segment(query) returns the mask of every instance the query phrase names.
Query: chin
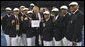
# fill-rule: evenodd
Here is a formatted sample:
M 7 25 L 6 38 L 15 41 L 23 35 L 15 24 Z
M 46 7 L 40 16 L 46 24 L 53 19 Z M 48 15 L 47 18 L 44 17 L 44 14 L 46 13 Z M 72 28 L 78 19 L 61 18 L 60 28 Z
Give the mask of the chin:
M 74 10 L 71 10 L 71 12 L 74 12 Z

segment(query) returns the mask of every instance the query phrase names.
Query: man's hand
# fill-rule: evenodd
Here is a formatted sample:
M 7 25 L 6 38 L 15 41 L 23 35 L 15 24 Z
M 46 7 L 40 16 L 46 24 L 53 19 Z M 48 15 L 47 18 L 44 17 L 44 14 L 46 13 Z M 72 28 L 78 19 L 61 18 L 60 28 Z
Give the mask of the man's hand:
M 41 21 L 44 22 L 43 18 L 41 18 Z
M 15 20 L 12 20 L 12 24 L 16 23 L 15 22 Z
M 43 27 L 45 27 L 45 23 L 43 23 Z
M 23 21 L 23 16 L 21 16 L 21 20 Z
M 54 16 L 52 13 L 50 16 Z
M 72 40 L 72 45 L 75 46 L 77 45 L 77 43 L 73 41 Z

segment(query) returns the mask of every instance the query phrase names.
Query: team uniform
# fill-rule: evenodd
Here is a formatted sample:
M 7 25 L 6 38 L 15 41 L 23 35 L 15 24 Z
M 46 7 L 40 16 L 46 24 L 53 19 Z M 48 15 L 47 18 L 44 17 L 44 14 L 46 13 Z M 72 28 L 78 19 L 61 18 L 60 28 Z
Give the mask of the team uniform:
M 53 34 L 53 30 L 52 32 L 53 26 L 53 24 L 51 18 L 50 20 L 50 16 L 48 19 L 44 19 L 47 21 L 43 23 L 45 23 L 45 27 L 43 27 L 43 33 L 42 31 L 43 41 L 43 45 L 46 46 L 52 46 Z M 47 11 L 42 14 L 48 14 L 49 16 L 49 12 Z
M 71 40 L 67 42 L 71 42 L 67 44 L 71 46 L 72 46 L 72 42 L 71 41 L 73 41 L 78 42 L 80 42 L 76 44 L 80 46 L 81 46 L 82 35 L 81 30 L 83 26 L 83 20 L 84 22 L 83 17 L 84 17 L 80 11 L 78 10 L 73 16 L 72 15 L 68 25 L 67 30 L 68 34 L 69 34 L 67 39 L 69 40 Z M 74 25 L 76 26 L 73 26 Z M 74 30 L 73 31 L 73 29 L 74 29 Z
M 67 33 L 69 34 L 67 38 L 69 40 L 68 43 L 69 46 L 72 46 L 72 42 L 71 41 L 77 42 L 76 43 L 75 47 L 76 46 L 81 46 L 82 37 L 82 33 L 80 32 L 82 32 L 82 28 L 84 24 L 84 16 L 81 11 L 77 9 L 76 11 L 71 14 L 71 17 L 67 27 Z M 73 2 L 68 5 L 78 5 L 78 3 L 74 2 Z
M 10 35 L 11 39 L 11 46 L 18 46 L 19 43 L 18 42 L 19 28 L 19 16 L 14 15 L 12 16 L 11 17 L 11 23 L 13 19 L 15 21 L 12 25 L 12 23 L 10 24 L 11 26 L 10 30 L 11 29 Z M 12 11 L 20 11 L 18 10 L 20 9 L 16 8 Z
M 63 46 L 68 46 L 67 34 L 69 34 L 65 31 L 67 31 L 66 27 L 67 29 L 67 25 L 69 21 L 70 17 L 69 13 L 67 13 L 67 15 L 66 13 L 64 17 L 63 15 L 63 21 L 62 19 L 63 25 L 62 32 L 63 40 L 62 38 L 63 43 L 62 41 L 63 45 L 62 43 Z
M 63 24 L 62 27 L 63 27 L 62 30 L 62 37 L 63 35 L 62 44 L 64 46 L 68 46 L 67 34 L 69 33 L 66 32 L 67 28 L 66 30 L 67 26 L 67 25 L 69 21 L 70 17 L 70 13 L 66 12 L 65 15 L 63 12 L 62 14 L 63 18 L 62 23 Z M 61 10 L 65 9 L 63 10 L 68 10 L 68 7 L 64 5 L 60 7 Z
M 11 28 L 10 24 L 11 24 L 10 20 L 11 14 L 9 15 L 7 14 L 3 17 L 2 22 L 2 28 L 4 32 L 4 34 L 6 38 L 7 44 L 7 46 L 10 46 L 10 39 L 9 35 L 11 31 L 10 28 Z M 11 12 L 11 8 L 7 7 L 6 10 L 10 10 Z
M 24 19 L 23 24 L 23 29 L 25 32 L 26 36 L 27 46 L 33 46 L 33 43 L 34 39 L 33 41 L 34 32 L 34 28 L 31 27 L 31 20 L 33 19 L 28 16 L 27 15 Z M 29 13 L 31 11 L 26 12 Z
M 24 13 L 22 13 L 22 17 L 23 17 L 21 20 L 21 25 L 20 29 L 22 30 L 20 30 L 22 34 L 22 38 L 21 36 L 24 47 L 25 46 L 27 46 L 26 37 L 26 33 L 23 29 L 24 25 L 23 27 L 24 23 L 23 25 L 24 19 L 27 15 Z M 24 8 L 23 11 L 28 10 L 28 8 Z
M 60 14 L 56 14 L 52 16 L 51 17 L 53 24 L 53 46 L 62 46 L 62 21 L 61 23 L 62 19 L 62 15 L 61 17 Z M 51 10 L 53 11 L 51 12 L 55 12 L 58 13 L 60 11 L 56 8 L 55 8 Z

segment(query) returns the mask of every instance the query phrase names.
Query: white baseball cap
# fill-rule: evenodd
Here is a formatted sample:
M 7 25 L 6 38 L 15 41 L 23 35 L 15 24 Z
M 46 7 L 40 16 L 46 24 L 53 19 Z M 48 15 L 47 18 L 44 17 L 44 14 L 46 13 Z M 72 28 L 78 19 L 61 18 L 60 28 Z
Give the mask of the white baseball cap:
M 51 10 L 53 11 L 59 11 L 59 9 L 58 8 L 54 8 L 54 9 Z
M 68 9 L 68 7 L 64 5 L 59 8 L 61 9 Z
M 14 8 L 13 11 L 19 11 L 19 9 L 18 8 Z
M 23 10 L 30 10 L 28 8 L 24 8 Z
M 69 5 L 69 6 L 74 5 L 78 5 L 78 3 L 76 2 L 71 2 Z
M 26 13 L 30 14 L 28 13 L 33 13 L 33 11 L 29 11 Z
M 31 2 L 30 6 L 34 6 L 33 2 L 32 4 Z
M 4 10 L 11 10 L 9 11 L 13 10 L 9 7 L 8 7 Z
M 44 14 L 51 14 L 47 11 L 46 11 L 44 12 L 42 13 Z
M 25 8 L 25 6 L 20 6 L 20 8 Z

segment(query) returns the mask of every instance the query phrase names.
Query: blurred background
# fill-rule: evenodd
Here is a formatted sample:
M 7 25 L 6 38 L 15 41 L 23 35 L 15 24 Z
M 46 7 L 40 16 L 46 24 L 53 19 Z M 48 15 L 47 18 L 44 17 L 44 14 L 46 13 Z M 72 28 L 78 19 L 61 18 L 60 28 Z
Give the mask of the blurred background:
M 71 1 L 63 1 L 65 2 L 61 1 L 2 1 L 1 4 L 1 15 L 4 15 L 5 11 L 4 13 L 4 9 L 7 7 L 11 7 L 12 9 L 16 7 L 21 7 L 19 6 L 23 5 L 27 7 L 31 6 L 30 5 L 30 3 L 34 3 L 36 6 L 41 7 L 45 7 L 49 9 L 50 11 L 54 5 L 55 6 L 58 8 L 60 8 L 60 6 L 64 5 L 68 5 L 66 6 L 70 7 L 68 6 L 70 2 L 73 2 Z M 84 12 L 84 1 L 76 1 L 79 3 L 80 9 L 81 10 Z
M 50 11 L 54 5 L 55 6 L 60 9 L 60 6 L 64 5 L 68 5 L 66 6 L 70 7 L 68 6 L 70 2 L 73 2 L 71 1 L 1 1 L 1 19 L 3 15 L 4 16 L 6 14 L 5 9 L 7 7 L 11 7 L 12 9 L 16 7 L 18 7 L 18 8 L 23 5 L 27 7 L 29 7 L 31 2 L 32 3 L 33 3 L 40 8 L 41 7 L 45 7 L 49 9 Z M 4 45 L 6 45 L 6 41 L 4 35 L 3 37 L 4 34 L 2 30 L 1 31 L 2 35 L 1 33 L 1 43 L 2 47 Z M 80 9 L 83 13 L 84 15 L 84 1 L 75 1 L 79 3 Z M 82 29 L 82 38 L 83 36 L 82 41 L 82 46 L 84 46 L 84 26 Z

